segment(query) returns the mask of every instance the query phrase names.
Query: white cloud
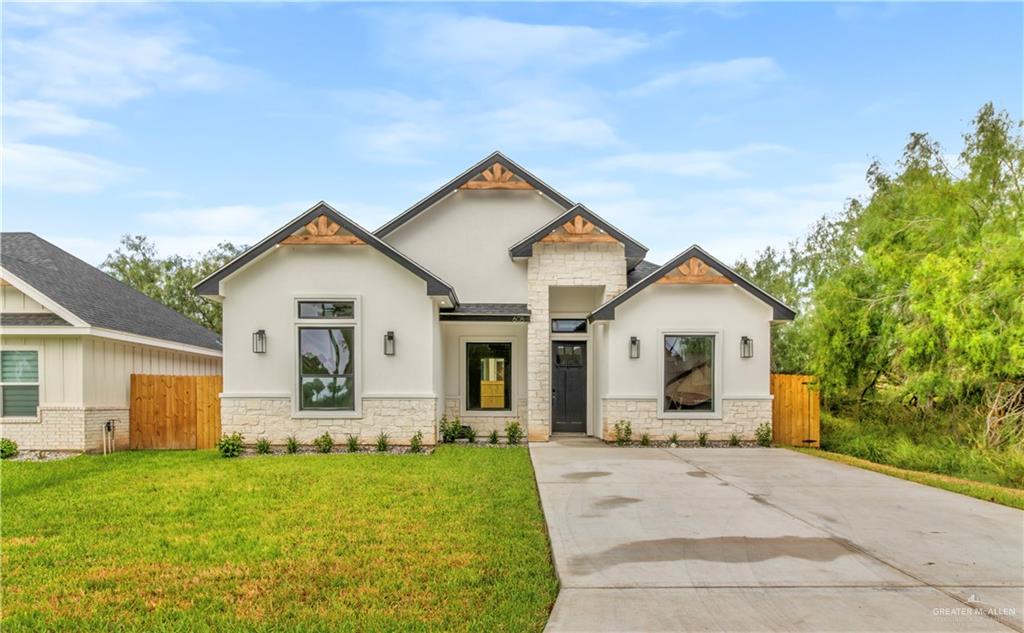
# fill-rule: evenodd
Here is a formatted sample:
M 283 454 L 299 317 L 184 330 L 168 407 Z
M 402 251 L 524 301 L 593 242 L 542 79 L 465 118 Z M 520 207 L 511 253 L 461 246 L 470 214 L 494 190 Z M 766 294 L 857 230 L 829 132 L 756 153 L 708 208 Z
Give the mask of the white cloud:
M 473 68 L 475 72 L 487 74 L 530 66 L 552 70 L 558 68 L 577 67 L 615 60 L 645 48 L 648 42 L 639 35 L 613 32 L 586 26 L 567 25 L 533 24 L 476 16 L 404 16 L 399 20 L 386 20 L 385 24 L 406 34 L 394 42 L 408 41 L 419 58 Z
M 716 150 L 680 152 L 636 152 L 600 159 L 594 162 L 595 167 L 605 170 L 632 170 L 688 177 L 707 177 L 721 179 L 738 178 L 746 173 L 736 164 L 743 158 L 761 153 L 790 151 L 786 146 L 772 144 L 750 144 L 731 150 Z
M 669 72 L 627 90 L 626 95 L 646 95 L 682 85 L 691 86 L 736 85 L 754 85 L 780 79 L 784 74 L 776 61 L 769 57 L 748 57 L 724 61 L 695 64 L 683 69 Z
M 5 187 L 73 194 L 91 194 L 102 190 L 129 174 L 131 170 L 90 154 L 68 151 L 41 145 L 14 142 L 3 144 L 3 179 Z
M 22 100 L 4 104 L 3 114 L 8 121 L 5 131 L 8 138 L 24 138 L 41 135 L 56 136 L 74 136 L 105 129 L 106 124 L 79 116 L 63 104 L 29 100 Z
M 601 118 L 588 112 L 575 103 L 549 98 L 534 98 L 524 100 L 516 104 L 480 114 L 477 121 L 478 129 L 485 129 L 503 145 L 561 144 L 583 147 L 602 147 L 618 143 L 614 128 Z

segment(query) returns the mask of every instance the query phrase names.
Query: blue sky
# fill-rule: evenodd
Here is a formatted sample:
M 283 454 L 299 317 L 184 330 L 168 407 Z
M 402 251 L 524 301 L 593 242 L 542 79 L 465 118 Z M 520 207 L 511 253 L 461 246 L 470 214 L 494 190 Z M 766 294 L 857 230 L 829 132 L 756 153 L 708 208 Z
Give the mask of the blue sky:
M 250 244 L 322 198 L 366 227 L 374 229 L 494 149 L 500 149 L 569 197 L 585 204 L 650 247 L 655 262 L 697 242 L 725 261 L 799 237 L 813 220 L 866 191 L 863 174 L 873 158 L 892 166 L 911 131 L 928 131 L 954 155 L 973 115 L 986 100 L 1022 117 L 1022 4 L 501 4 L 301 4 L 25 5 L 3 4 L 3 230 L 30 230 L 97 264 L 125 232 L 151 235 L 164 253 L 194 254 L 224 240 Z

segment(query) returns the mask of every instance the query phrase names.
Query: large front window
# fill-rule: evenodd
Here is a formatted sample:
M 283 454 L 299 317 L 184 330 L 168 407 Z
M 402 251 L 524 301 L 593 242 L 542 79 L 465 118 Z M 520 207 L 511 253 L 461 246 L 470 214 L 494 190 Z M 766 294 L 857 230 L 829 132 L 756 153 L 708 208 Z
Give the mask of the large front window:
M 664 412 L 699 411 L 709 412 L 714 411 L 715 387 L 714 353 L 715 337 L 711 335 L 665 335 L 664 340 Z
M 486 410 L 507 411 L 511 410 L 511 374 L 512 344 L 507 342 L 501 343 L 489 343 L 467 342 L 466 346 L 467 410 Z
M 0 353 L 0 402 L 3 417 L 36 417 L 39 403 L 39 375 L 38 352 L 33 350 L 5 350 Z
M 338 326 L 334 327 L 299 327 L 300 383 L 300 410 L 355 410 L 355 391 L 354 326 Z

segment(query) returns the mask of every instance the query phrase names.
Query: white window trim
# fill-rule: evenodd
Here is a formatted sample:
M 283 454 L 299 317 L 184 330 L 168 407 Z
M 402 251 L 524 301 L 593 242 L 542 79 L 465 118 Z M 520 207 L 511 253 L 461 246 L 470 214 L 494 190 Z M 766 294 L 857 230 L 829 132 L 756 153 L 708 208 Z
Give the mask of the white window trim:
M 674 329 L 672 330 L 659 330 L 658 334 L 657 361 L 660 366 L 658 374 L 660 380 L 657 403 L 658 409 L 658 418 L 665 419 L 722 419 L 722 346 L 723 334 L 722 330 L 700 329 Z M 714 384 L 713 411 L 665 411 L 664 407 L 665 397 L 665 377 L 664 340 L 665 336 L 713 336 L 715 370 L 714 375 Z
M 0 386 L 37 386 L 37 403 L 36 414 L 33 416 L 3 416 L 0 409 L 0 419 L 5 423 L 34 422 L 38 422 L 40 418 L 38 414 L 43 402 L 42 379 L 44 375 L 44 357 L 41 346 L 35 345 L 14 345 L 5 343 L 3 346 L 3 351 L 32 351 L 36 352 L 37 362 L 37 379 L 35 383 L 21 382 L 3 382 L 0 375 Z
M 292 388 L 292 418 L 340 419 L 362 418 L 362 395 L 364 375 L 363 368 L 363 358 L 362 331 L 360 325 L 361 317 L 362 297 L 355 295 L 327 296 L 320 294 L 303 294 L 294 296 L 293 303 L 292 353 L 293 361 Z M 353 373 L 355 388 L 353 410 L 317 409 L 302 409 L 300 386 L 301 366 L 299 344 L 299 330 L 307 327 L 352 327 L 355 362 Z M 320 301 L 324 302 L 341 301 L 354 301 L 353 318 L 345 319 L 317 318 L 298 318 L 300 301 Z
M 460 417 L 490 417 L 511 418 L 518 417 L 518 382 L 516 377 L 520 368 L 519 363 L 523 362 L 518 336 L 486 335 L 475 335 L 473 336 L 460 336 L 459 341 L 459 374 L 460 382 L 459 387 Z M 512 372 L 506 371 L 506 375 L 510 381 L 510 398 L 509 409 L 501 410 L 472 410 L 467 408 L 468 393 L 466 392 L 467 376 L 466 358 L 467 343 L 511 343 L 512 351 Z

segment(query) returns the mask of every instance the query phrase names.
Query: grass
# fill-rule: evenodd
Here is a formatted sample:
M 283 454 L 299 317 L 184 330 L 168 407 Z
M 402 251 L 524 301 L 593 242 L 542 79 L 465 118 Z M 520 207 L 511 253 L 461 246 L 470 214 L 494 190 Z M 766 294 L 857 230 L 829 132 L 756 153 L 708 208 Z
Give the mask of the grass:
M 934 473 L 910 470 L 873 462 L 843 454 L 812 448 L 788 447 L 792 450 L 896 477 L 1016 508 L 1024 511 L 1024 490 L 1012 488 Z
M 430 455 L 298 455 L 223 460 L 213 452 L 135 452 L 43 463 L 3 463 L 0 484 L 2 511 L 3 631 L 32 630 L 204 630 L 383 631 L 468 630 L 541 631 L 558 591 L 529 457 L 525 449 L 489 450 L 445 446 Z

